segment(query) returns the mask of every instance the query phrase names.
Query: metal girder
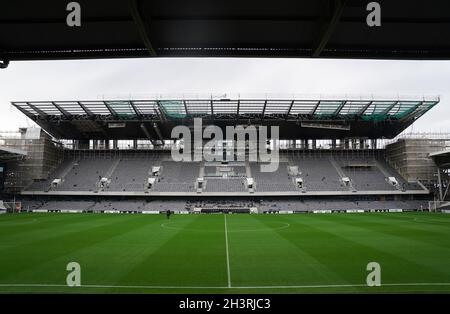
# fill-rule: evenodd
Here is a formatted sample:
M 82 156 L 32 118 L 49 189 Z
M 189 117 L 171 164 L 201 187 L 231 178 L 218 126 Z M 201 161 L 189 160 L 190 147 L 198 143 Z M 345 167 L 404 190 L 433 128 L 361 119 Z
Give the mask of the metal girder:
M 238 121 L 239 117 L 240 105 L 240 99 L 238 99 L 237 102 L 237 108 L 235 120 Z
M 290 114 L 292 108 L 294 104 L 295 100 L 292 100 L 289 107 L 287 112 L 286 115 L 285 120 L 287 120 Z
M 418 119 L 423 115 L 429 110 L 437 104 L 440 100 L 436 102 L 435 102 L 427 108 L 428 109 L 422 111 L 419 115 L 415 116 L 416 119 Z M 417 105 L 416 108 L 412 111 L 410 115 L 414 112 L 415 112 L 418 107 Z M 424 102 L 420 103 L 423 104 L 423 103 Z
M 52 102 L 53 106 L 59 110 L 63 115 L 67 117 L 68 117 L 72 115 L 60 106 L 54 102 Z
M 45 116 L 48 116 L 48 113 L 45 112 L 39 108 L 30 103 L 27 102 L 27 105 L 32 109 L 38 113 L 39 115 L 47 117 Z
M 386 108 L 387 109 L 383 110 L 382 114 L 388 114 L 390 110 L 391 110 L 400 102 L 397 102 L 399 101 L 395 102 L 391 105 Z
M 347 101 L 343 101 L 336 110 L 333 114 L 334 116 L 338 116 L 341 111 L 347 103 Z
M 187 105 L 186 100 L 183 100 L 183 102 L 186 114 L 187 116 L 189 114 Z
M 106 102 L 103 102 L 106 107 L 111 114 L 111 115 L 116 116 L 117 116 L 117 113 L 110 107 L 109 103 L 105 101 Z
M 359 111 L 357 115 L 359 116 L 363 115 L 368 108 L 373 104 L 373 101 L 371 101 Z
M 214 121 L 214 113 L 213 104 L 213 100 L 211 97 L 210 104 L 211 116 Z
M 19 107 L 16 103 L 12 102 L 13 105 L 20 111 L 24 114 L 31 119 L 33 118 L 32 115 L 31 117 L 29 112 L 28 112 L 20 106 Z
M 261 120 L 265 119 L 264 118 L 265 111 L 267 106 L 267 100 L 265 100 L 263 108 L 261 115 Z
M 150 37 L 150 33 L 148 23 L 149 22 L 145 21 L 141 14 L 139 9 L 139 5 L 140 1 L 138 0 L 129 0 L 131 14 L 133 18 L 135 24 L 141 38 L 151 57 L 155 57 L 156 53 L 151 42 Z
M 159 139 L 162 143 L 164 143 L 164 139 L 160 130 L 157 123 L 153 123 L 153 127 Z
M 134 104 L 133 101 L 129 101 L 129 103 L 134 112 L 135 112 L 136 116 L 141 116 L 141 114 Z
M 95 115 L 85 106 L 81 102 L 77 102 L 78 105 L 85 111 L 86 115 L 91 116 Z
M 313 116 L 314 116 L 314 115 L 321 103 L 321 101 L 319 100 L 313 110 L 310 115 Z
M 155 110 L 157 114 L 160 121 L 165 121 L 168 119 L 166 119 L 164 111 L 161 108 L 160 101 L 156 101 L 157 109 L 158 110 Z
M 153 145 L 155 146 L 154 140 L 152 136 L 150 134 L 147 128 L 144 123 L 141 123 L 140 126 L 146 136 L 150 141 L 152 144 Z
M 344 10 L 346 0 L 330 0 L 329 2 L 333 8 L 333 12 L 332 15 L 331 20 L 327 23 L 322 24 L 322 31 L 317 42 L 313 47 L 312 57 L 319 57 L 326 46 L 332 35 L 341 17 Z

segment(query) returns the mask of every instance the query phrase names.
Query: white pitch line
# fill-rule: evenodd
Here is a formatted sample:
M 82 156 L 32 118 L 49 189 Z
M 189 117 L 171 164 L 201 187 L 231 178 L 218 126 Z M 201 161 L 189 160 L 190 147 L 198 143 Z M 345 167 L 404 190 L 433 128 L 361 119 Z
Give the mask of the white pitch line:
M 231 287 L 219 286 L 157 286 L 135 285 L 101 285 L 89 284 L 76 287 L 72 287 L 62 284 L 5 284 L 0 284 L 0 287 L 56 287 L 79 288 L 97 288 L 140 289 L 212 289 L 291 289 L 314 288 L 343 288 L 360 287 L 375 288 L 373 287 L 369 287 L 365 284 L 341 284 L 319 285 L 293 285 L 271 286 L 235 286 Z M 400 286 L 450 286 L 450 283 L 390 283 L 386 284 L 383 284 L 379 287 Z
M 227 274 L 228 288 L 231 288 L 231 279 L 230 264 L 229 257 L 228 238 L 227 223 L 226 216 L 227 214 L 224 213 L 224 221 L 225 235 L 226 253 L 227 270 Z

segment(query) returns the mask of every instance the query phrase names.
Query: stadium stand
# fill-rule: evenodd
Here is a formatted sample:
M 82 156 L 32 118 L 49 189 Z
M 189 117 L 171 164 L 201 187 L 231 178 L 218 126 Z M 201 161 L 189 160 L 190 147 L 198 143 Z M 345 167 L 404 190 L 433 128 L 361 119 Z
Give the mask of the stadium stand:
M 380 190 L 396 190 L 396 188 L 387 182 L 387 178 L 380 170 L 377 166 L 374 159 L 370 158 L 346 158 L 344 159 L 340 158 L 336 159 L 336 160 L 342 170 L 351 181 L 354 189 L 359 190 L 366 190 L 368 191 L 373 190 L 377 191 Z
M 171 154 L 151 154 L 137 158 L 128 156 L 120 158 L 107 157 L 103 159 L 93 158 L 69 159 L 62 162 L 50 176 L 47 180 L 34 182 L 25 189 L 29 191 L 46 191 L 50 190 L 59 191 L 128 191 L 141 192 L 148 191 L 147 184 L 148 177 L 154 177 L 156 181 L 155 185 L 150 191 L 161 192 L 195 192 L 196 182 L 202 166 L 197 162 L 178 162 L 168 161 Z M 369 191 L 424 190 L 418 183 L 408 182 L 382 159 L 373 157 L 353 157 L 311 156 L 288 156 L 285 161 L 281 161 L 276 172 L 262 172 L 260 167 L 261 163 L 249 162 L 251 175 L 255 181 L 256 191 L 265 192 L 290 191 L 295 192 L 346 191 Z M 248 192 L 245 182 L 246 175 L 246 167 L 241 165 L 214 165 L 208 164 L 203 167 L 203 175 L 206 180 L 204 192 Z M 288 171 L 288 166 L 298 166 L 299 172 L 296 176 L 290 175 Z M 99 182 L 104 175 L 110 180 L 104 189 L 100 189 Z M 161 166 L 161 171 L 156 177 L 151 172 L 152 166 Z M 303 178 L 304 187 L 298 188 L 295 184 L 295 178 Z M 51 187 L 53 179 L 62 178 L 62 183 L 55 187 Z M 398 182 L 398 188 L 388 182 L 388 177 L 394 177 Z M 345 185 L 343 177 L 349 177 L 351 185 Z
M 251 172 L 253 177 L 255 180 L 256 191 L 297 191 L 294 183 L 292 178 L 288 174 L 287 170 L 288 162 L 280 162 L 278 168 L 275 172 L 262 172 L 260 168 L 261 163 L 250 163 Z
M 305 157 L 303 158 L 292 158 L 291 162 L 299 167 L 305 185 L 305 189 L 309 191 L 344 191 L 349 189 L 342 183 L 342 179 L 328 158 L 324 157 Z
M 104 177 L 112 165 L 112 160 L 104 159 L 86 158 L 82 158 L 75 163 L 73 167 L 65 177 L 61 184 L 54 188 L 55 190 L 64 191 L 74 191 L 78 190 L 93 191 L 98 189 L 98 184 L 101 178 Z
M 212 177 L 207 179 L 205 192 L 243 192 L 247 191 L 247 188 L 246 188 L 244 179 L 240 178 L 226 177 L 228 178 L 216 178 Z
M 266 200 L 261 202 L 259 210 L 262 212 L 281 211 L 308 212 L 320 210 L 342 211 L 349 210 L 387 210 L 391 209 L 414 210 L 422 210 L 428 208 L 428 203 L 425 201 L 416 200 L 412 201 L 378 201 L 374 200 L 370 201 L 359 200 L 355 201 L 347 200 L 288 200 L 279 199 L 275 200 Z
M 199 173 L 199 169 L 200 165 L 196 162 L 183 162 L 163 161 L 161 165 L 162 166 L 161 175 L 158 179 L 155 185 L 154 191 L 182 192 L 191 192 L 195 191 L 195 183 Z
M 143 191 L 147 182 L 148 177 L 151 175 L 152 160 L 146 159 L 120 159 L 120 162 L 112 173 L 111 177 L 111 181 L 106 190 L 113 191 Z
M 438 103 L 439 99 L 429 97 L 414 101 L 408 100 L 402 101 L 322 100 L 314 101 L 294 99 L 246 99 L 208 100 L 188 99 L 180 101 L 170 100 L 74 102 L 18 102 L 13 105 L 46 130 L 36 140 L 36 148 L 46 142 L 47 150 L 41 159 L 29 159 L 28 164 L 16 159 L 16 165 L 8 167 L 5 184 L 13 197 L 22 201 L 23 210 L 107 212 L 158 212 L 172 210 L 183 212 L 210 212 L 225 211 L 248 212 L 308 212 L 320 210 L 421 210 L 425 208 L 433 183 L 423 184 L 408 177 L 387 156 L 387 149 L 377 147 L 377 138 L 393 137 Z M 170 130 L 174 125 L 185 123 L 189 125 L 196 116 L 202 116 L 206 124 L 211 123 L 208 119 L 217 118 L 224 127 L 245 121 L 279 126 L 281 141 L 287 147 L 280 149 L 278 168 L 273 172 L 264 172 L 261 168 L 264 162 L 249 159 L 228 161 L 197 160 L 191 161 L 174 161 L 170 149 L 182 147 L 183 142 L 170 140 Z M 316 141 L 328 142 L 329 147 L 323 149 Z M 224 112 L 233 106 L 236 114 Z M 217 156 L 229 155 L 229 151 L 222 151 Z M 269 141 L 263 144 L 265 149 L 271 148 Z M 196 157 L 196 151 L 190 157 Z

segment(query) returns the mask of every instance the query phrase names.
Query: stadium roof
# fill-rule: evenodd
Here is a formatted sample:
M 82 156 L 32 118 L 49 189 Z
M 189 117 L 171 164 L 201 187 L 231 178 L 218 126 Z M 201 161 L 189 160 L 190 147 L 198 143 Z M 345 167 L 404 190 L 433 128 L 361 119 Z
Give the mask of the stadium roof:
M 390 138 L 394 137 L 438 103 L 439 97 L 432 97 L 413 100 L 340 99 L 257 98 L 190 98 L 186 97 L 170 98 L 156 98 L 144 100 L 57 101 L 20 101 L 11 103 L 18 109 L 55 137 L 67 139 L 128 139 L 141 138 L 170 139 L 171 128 L 176 125 L 192 125 L 193 118 L 201 117 L 204 124 L 213 124 L 223 127 L 230 125 L 278 125 L 280 129 L 280 138 L 286 139 L 309 138 L 343 138 L 347 137 Z
M 8 147 L 0 145 L 0 162 L 5 162 L 13 160 L 20 159 L 27 155 L 26 151 L 10 147 Z
M 450 149 L 446 149 L 438 152 L 432 153 L 431 152 L 430 156 L 435 162 L 438 167 L 443 168 L 450 168 Z
M 66 8 L 68 1 L 42 0 L 38 1 L 3 1 L 0 12 L 0 60 L 17 60 L 129 57 L 212 57 L 226 56 L 273 57 L 379 58 L 402 59 L 450 59 L 450 4 L 448 0 L 421 1 L 415 0 L 378 1 L 381 5 L 381 27 L 368 27 L 366 21 L 369 12 L 365 9 L 369 1 L 353 0 L 281 0 L 275 1 L 253 0 L 229 0 L 225 1 L 197 0 L 186 1 L 146 0 L 113 1 L 101 0 L 78 0 L 81 6 L 81 27 L 68 27 L 66 23 L 68 12 Z

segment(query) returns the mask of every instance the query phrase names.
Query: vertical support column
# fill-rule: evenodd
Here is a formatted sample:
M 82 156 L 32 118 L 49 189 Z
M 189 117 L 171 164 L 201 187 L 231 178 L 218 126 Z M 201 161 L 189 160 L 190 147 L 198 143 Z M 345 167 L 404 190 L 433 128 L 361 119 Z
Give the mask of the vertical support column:
M 76 149 L 89 149 L 89 140 L 79 140 L 77 141 L 76 142 Z
M 350 145 L 350 143 L 349 139 L 344 139 L 344 147 L 345 149 L 349 149 Z
M 439 193 L 439 200 L 442 201 L 443 201 L 443 196 L 442 185 L 441 174 L 441 170 L 438 166 L 437 169 L 438 177 Z
M 113 140 L 113 149 L 118 149 L 118 140 Z
M 303 139 L 301 141 L 301 149 L 307 149 L 307 142 L 308 144 L 307 140 Z
M 333 150 L 336 149 L 336 139 L 332 139 L 331 146 L 331 147 Z
M 135 138 L 133 141 L 133 149 L 137 150 L 136 149 L 138 148 L 137 141 Z
M 371 141 L 371 145 L 372 147 L 370 148 L 374 149 L 377 149 L 377 140 L 376 139 L 372 139 Z
M 365 145 L 366 143 L 364 139 L 360 139 L 359 142 L 359 148 L 361 149 L 365 149 Z

